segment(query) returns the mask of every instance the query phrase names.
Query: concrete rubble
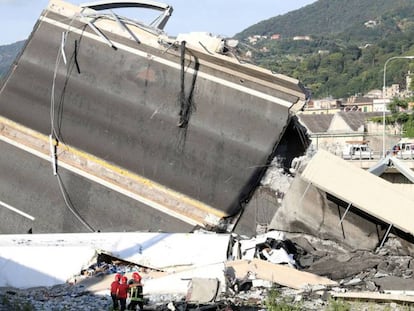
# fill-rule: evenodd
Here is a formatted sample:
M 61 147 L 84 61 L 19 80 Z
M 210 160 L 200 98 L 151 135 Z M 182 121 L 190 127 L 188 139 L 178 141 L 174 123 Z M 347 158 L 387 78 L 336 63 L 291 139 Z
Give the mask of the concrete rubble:
M 350 251 L 331 241 L 322 240 L 301 234 L 287 234 L 280 232 L 273 231 L 250 239 L 233 235 L 229 239 L 229 249 L 204 247 L 206 253 L 216 253 L 212 258 L 222 256 L 217 254 L 224 250 L 227 259 L 218 262 L 198 263 L 192 251 L 203 257 L 200 249 L 182 248 L 180 255 L 186 258 L 192 257 L 193 264 L 164 266 L 163 269 L 152 268 L 113 256 L 104 250 L 96 250 L 95 254 L 82 266 L 78 266 L 78 273 L 69 278 L 64 282 L 50 286 L 26 287 L 25 268 L 22 264 L 21 269 L 13 269 L 13 273 L 18 279 L 20 286 L 12 287 L 5 283 L 7 264 L 2 262 L 0 298 L 3 304 L 0 310 L 5 310 L 14 304 L 29 305 L 38 310 L 110 310 L 109 285 L 115 273 L 121 273 L 130 278 L 133 271 L 139 271 L 143 278 L 146 309 L 159 310 L 190 310 L 200 305 L 205 309 L 237 309 L 248 306 L 257 309 L 266 308 L 266 300 L 271 290 L 277 290 L 280 294 L 277 299 L 284 302 L 300 304 L 305 310 L 323 310 L 335 296 L 339 299 L 364 299 L 368 301 L 386 301 L 383 306 L 398 302 L 406 304 L 413 302 L 414 288 L 413 276 L 414 266 L 414 258 L 408 254 L 400 240 L 392 236 L 382 248 L 374 251 Z M 263 249 L 270 251 L 280 250 L 280 263 L 274 263 L 264 257 Z M 31 242 L 14 239 L 16 247 L 27 250 L 36 238 L 34 234 Z M 194 237 L 207 235 L 212 241 L 216 238 L 222 239 L 221 234 L 207 233 L 193 233 Z M 51 248 L 62 244 L 62 240 L 55 240 L 48 234 L 48 243 Z M 65 259 L 55 258 L 54 266 L 64 270 Z M 167 262 L 173 262 L 178 257 L 171 252 L 163 255 Z M 145 257 L 147 251 L 136 245 L 136 249 Z M 6 246 L 0 246 L 1 257 Z M 86 237 L 82 244 L 91 244 Z M 122 245 L 122 240 L 118 235 L 118 242 Z M 61 256 L 69 256 L 63 252 Z M 2 245 L 6 244 L 3 238 Z M 75 244 L 72 238 L 71 245 Z

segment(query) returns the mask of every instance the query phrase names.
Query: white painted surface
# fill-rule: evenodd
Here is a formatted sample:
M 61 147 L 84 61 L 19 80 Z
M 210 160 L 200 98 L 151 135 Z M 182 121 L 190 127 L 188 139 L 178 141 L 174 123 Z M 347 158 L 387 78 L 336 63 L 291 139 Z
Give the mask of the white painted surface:
M 51 286 L 64 283 L 72 276 L 79 274 L 83 266 L 92 258 L 95 253 L 94 249 L 87 247 L 77 246 L 65 247 L 43 246 L 28 247 L 16 246 L 0 246 L 0 287 L 9 286 L 19 288 L 27 288 L 41 286 Z
M 84 234 L 46 234 L 0 235 L 0 286 L 10 286 L 18 288 L 25 288 L 39 286 L 51 286 L 64 283 L 74 275 L 78 275 L 83 268 L 87 268 L 92 262 L 97 250 L 137 264 L 163 269 L 175 266 L 201 266 L 222 263 L 227 260 L 227 252 L 231 235 L 223 234 L 195 233 L 183 234 L 153 233 L 86 233 Z M 188 283 L 184 282 L 177 289 L 181 290 Z M 207 273 L 196 275 L 200 277 L 206 276 L 211 277 Z M 189 272 L 183 276 L 192 275 Z

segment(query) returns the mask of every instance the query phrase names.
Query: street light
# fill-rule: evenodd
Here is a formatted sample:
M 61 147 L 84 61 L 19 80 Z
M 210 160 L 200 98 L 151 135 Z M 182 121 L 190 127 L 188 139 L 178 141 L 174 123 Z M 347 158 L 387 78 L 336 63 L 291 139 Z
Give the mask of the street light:
M 385 100 L 386 86 L 386 69 L 387 65 L 391 60 L 398 59 L 414 59 L 414 56 L 395 56 L 388 59 L 387 59 L 384 65 L 383 74 L 383 85 L 382 96 L 384 104 L 383 111 L 383 157 L 385 157 L 385 116 L 386 104 Z

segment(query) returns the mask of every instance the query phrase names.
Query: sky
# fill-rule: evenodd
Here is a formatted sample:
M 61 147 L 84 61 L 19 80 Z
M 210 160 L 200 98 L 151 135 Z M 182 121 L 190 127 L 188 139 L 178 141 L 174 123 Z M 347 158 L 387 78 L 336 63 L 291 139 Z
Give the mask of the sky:
M 318 0 L 199 0 L 160 0 L 156 2 L 168 3 L 173 7 L 174 11 L 165 29 L 168 35 L 175 36 L 180 33 L 184 33 L 196 31 L 208 32 L 226 37 L 230 37 L 252 25 L 253 25 L 263 20 L 295 10 L 317 1 Z M 3 45 L 26 39 L 30 34 L 36 22 L 42 11 L 48 4 L 48 0 L 0 0 L 0 45 Z M 67 0 L 67 2 L 77 4 L 89 2 L 94 2 L 90 0 Z

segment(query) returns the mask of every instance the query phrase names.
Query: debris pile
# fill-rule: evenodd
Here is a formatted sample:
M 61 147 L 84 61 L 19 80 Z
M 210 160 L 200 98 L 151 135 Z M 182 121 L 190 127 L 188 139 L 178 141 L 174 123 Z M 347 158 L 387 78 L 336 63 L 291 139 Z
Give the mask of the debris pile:
M 8 310 L 15 305 L 29 305 L 35 310 L 109 310 L 111 303 L 108 288 L 116 273 L 121 273 L 130 278 L 133 271 L 139 271 L 143 279 L 146 309 L 155 310 L 190 310 L 201 308 L 207 310 L 218 310 L 263 309 L 270 298 L 279 303 L 298 304 L 304 310 L 324 310 L 334 298 L 343 299 L 351 298 L 370 303 L 382 301 L 377 310 L 396 302 L 404 304 L 414 303 L 414 284 L 413 280 L 414 258 L 407 252 L 399 239 L 391 236 L 383 247 L 373 252 L 365 251 L 351 252 L 332 242 L 301 234 L 290 234 L 287 239 L 284 233 L 274 231 L 251 239 L 235 239 L 230 254 L 236 249 L 240 254 L 240 258 L 230 258 L 224 262 L 190 266 L 173 266 L 160 270 L 147 267 L 123 260 L 104 253 L 99 253 L 92 264 L 80 268 L 79 273 L 63 284 L 48 287 L 44 286 L 25 289 L 5 287 L 0 289 L 1 310 Z
M 21 310 L 81 310 L 85 311 L 100 310 L 108 310 L 111 304 L 110 297 L 95 294 L 88 291 L 85 286 L 79 284 L 75 286 L 71 284 L 68 283 L 60 285 L 56 285 L 51 287 L 38 287 L 25 289 L 7 288 L 6 287 L 0 288 L 0 311 Z

